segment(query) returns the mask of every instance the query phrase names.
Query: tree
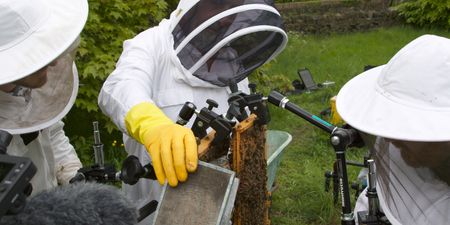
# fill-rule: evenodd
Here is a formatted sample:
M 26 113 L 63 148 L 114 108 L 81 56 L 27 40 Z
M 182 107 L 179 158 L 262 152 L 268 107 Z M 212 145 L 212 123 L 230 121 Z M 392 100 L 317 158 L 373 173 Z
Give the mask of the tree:
M 432 26 L 441 27 L 446 29 L 450 29 L 450 1 L 436 0 L 413 0 L 411 1 L 407 1 L 398 5 L 397 9 L 401 17 L 405 18 L 407 23 L 415 24 L 421 26 Z

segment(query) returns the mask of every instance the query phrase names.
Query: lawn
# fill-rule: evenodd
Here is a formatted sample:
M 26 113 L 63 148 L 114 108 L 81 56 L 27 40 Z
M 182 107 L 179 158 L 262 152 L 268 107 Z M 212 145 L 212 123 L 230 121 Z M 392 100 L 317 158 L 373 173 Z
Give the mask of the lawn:
M 316 82 L 333 81 L 335 86 L 309 93 L 289 96 L 290 100 L 304 109 L 316 115 L 329 106 L 329 99 L 338 93 L 339 89 L 350 79 L 363 71 L 364 66 L 385 64 L 400 48 L 415 38 L 423 34 L 435 34 L 450 37 L 450 33 L 441 30 L 421 29 L 409 27 L 394 27 L 367 32 L 347 34 L 339 34 L 323 36 L 306 36 L 290 33 L 288 45 L 284 51 L 268 69 L 268 74 L 283 74 L 291 80 L 298 79 L 296 71 L 300 68 L 308 68 Z M 332 194 L 324 191 L 324 172 L 331 169 L 334 158 L 334 152 L 328 141 L 329 135 L 304 121 L 290 112 L 271 106 L 270 108 L 272 117 L 270 128 L 288 131 L 293 137 L 291 144 L 286 148 L 277 175 L 277 188 L 272 197 L 271 215 L 273 224 L 278 225 L 325 224 L 340 224 L 340 206 L 333 204 Z M 361 161 L 366 149 L 352 149 L 347 152 L 348 159 Z M 350 167 L 350 183 L 356 179 L 359 168 Z

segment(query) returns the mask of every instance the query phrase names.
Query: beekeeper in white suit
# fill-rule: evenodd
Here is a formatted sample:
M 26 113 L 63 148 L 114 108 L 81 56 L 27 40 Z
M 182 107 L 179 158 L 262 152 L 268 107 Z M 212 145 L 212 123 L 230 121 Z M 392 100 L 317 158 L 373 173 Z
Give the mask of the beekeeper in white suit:
M 183 104 L 187 101 L 193 102 L 199 108 L 206 106 L 206 99 L 211 98 L 218 102 L 220 106 L 214 111 L 220 114 L 225 113 L 228 107 L 227 99 L 230 93 L 228 85 L 237 81 L 240 91 L 248 92 L 248 82 L 246 78 L 252 71 L 277 55 L 286 46 L 287 36 L 282 27 L 282 21 L 279 13 L 273 6 L 273 1 L 255 0 L 246 1 L 242 0 L 182 0 L 169 19 L 164 19 L 158 26 L 151 28 L 124 42 L 124 49 L 113 73 L 108 77 L 101 90 L 99 97 L 99 105 L 103 112 L 110 117 L 124 134 L 125 147 L 128 153 L 140 157 L 141 163 L 146 164 L 152 161 L 159 183 L 141 179 L 135 186 L 123 185 L 129 197 L 142 205 L 153 199 L 158 199 L 162 185 L 166 179 L 172 187 L 187 179 L 189 172 L 195 172 L 197 165 L 197 143 L 190 128 L 181 126 L 174 123 Z
M 73 147 L 70 143 L 63 130 L 63 124 L 60 120 L 69 110 L 73 104 L 78 90 L 78 81 L 77 72 L 73 60 L 75 50 L 79 41 L 78 37 L 86 21 L 88 13 L 87 0 L 0 0 L 0 129 L 13 134 L 13 138 L 7 149 L 7 154 L 26 157 L 30 158 L 37 168 L 37 173 L 32 179 L 33 194 L 58 185 L 67 183 L 75 175 L 81 164 Z
M 375 160 L 377 180 L 377 191 L 381 209 L 393 225 L 404 225 L 447 224 L 450 219 L 450 87 L 450 39 L 432 35 L 424 35 L 414 40 L 401 49 L 387 64 L 367 71 L 350 80 L 340 91 L 337 97 L 337 110 L 344 120 L 353 127 L 360 131 L 365 143 L 369 148 Z M 363 192 L 356 203 L 355 212 L 367 210 L 367 198 Z

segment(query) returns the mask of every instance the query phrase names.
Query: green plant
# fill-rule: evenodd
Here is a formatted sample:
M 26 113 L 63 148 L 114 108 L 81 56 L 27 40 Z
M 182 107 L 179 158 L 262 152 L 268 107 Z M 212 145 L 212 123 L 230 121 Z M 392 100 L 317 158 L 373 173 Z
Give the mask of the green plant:
M 122 44 L 124 40 L 132 38 L 139 32 L 144 30 L 158 22 L 167 15 L 168 9 L 168 3 L 164 0 L 136 0 L 132 1 L 118 0 L 89 0 L 89 16 L 85 27 L 81 35 L 81 42 L 78 51 L 76 61 L 79 73 L 80 81 L 80 87 L 77 99 L 75 105 L 79 112 L 90 114 L 94 114 L 97 120 L 101 120 L 100 121 L 110 134 L 116 127 L 104 116 L 99 111 L 97 105 L 97 97 L 102 84 L 108 75 L 113 71 L 116 62 L 122 51 Z
M 270 91 L 274 89 L 278 90 L 282 92 L 286 92 L 294 89 L 292 85 L 291 86 L 291 81 L 284 75 L 280 73 L 271 73 L 270 71 L 273 64 L 276 60 L 270 62 L 257 69 L 251 74 L 249 78 L 251 82 L 256 84 L 258 91 L 263 93 L 267 95 Z
M 92 165 L 94 162 L 94 156 L 92 146 L 93 142 L 93 138 L 88 138 L 81 136 L 75 135 L 77 136 L 74 136 L 70 137 L 70 142 L 74 147 L 80 160 L 83 164 L 83 166 Z
M 401 4 L 396 7 L 401 17 L 405 18 L 407 23 L 409 23 L 421 26 L 434 26 L 441 27 L 446 29 L 450 29 L 450 1 L 434 0 L 414 0 L 412 1 L 408 1 Z

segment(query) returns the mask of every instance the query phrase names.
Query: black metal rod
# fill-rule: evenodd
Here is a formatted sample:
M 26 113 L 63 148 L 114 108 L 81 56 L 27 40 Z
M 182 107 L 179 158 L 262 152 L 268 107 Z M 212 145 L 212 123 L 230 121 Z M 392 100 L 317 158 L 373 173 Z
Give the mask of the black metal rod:
M 102 168 L 105 166 L 104 157 L 103 145 L 100 138 L 99 124 L 98 121 L 94 121 L 93 123 L 94 135 L 94 145 L 93 143 L 94 156 L 95 164 L 100 165 L 98 166 Z
M 280 93 L 275 91 L 273 91 L 269 94 L 268 99 L 268 101 L 273 104 L 281 108 L 286 109 L 306 120 L 312 124 L 331 134 L 336 128 L 337 127 L 323 120 L 317 116 L 310 113 L 296 105 L 296 104 L 289 102 L 289 99 Z
M 338 172 L 337 174 L 339 182 L 341 193 L 342 212 L 341 219 L 342 224 L 355 224 L 353 214 L 352 207 L 351 209 L 350 195 L 348 181 L 345 152 L 343 151 L 336 151 L 337 165 Z

